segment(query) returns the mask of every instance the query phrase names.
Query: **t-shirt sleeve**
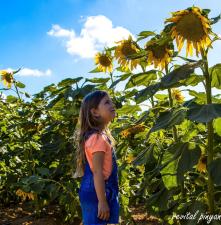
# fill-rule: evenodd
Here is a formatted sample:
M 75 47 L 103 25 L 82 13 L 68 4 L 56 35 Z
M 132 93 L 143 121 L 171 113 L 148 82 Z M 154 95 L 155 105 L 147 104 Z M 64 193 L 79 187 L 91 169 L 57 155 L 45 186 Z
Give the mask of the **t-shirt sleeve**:
M 100 134 L 95 134 L 97 133 L 93 134 L 92 134 L 86 142 L 85 145 L 87 149 L 88 152 L 89 150 L 92 155 L 95 152 L 101 151 L 106 152 L 108 148 L 108 144 L 104 137 Z

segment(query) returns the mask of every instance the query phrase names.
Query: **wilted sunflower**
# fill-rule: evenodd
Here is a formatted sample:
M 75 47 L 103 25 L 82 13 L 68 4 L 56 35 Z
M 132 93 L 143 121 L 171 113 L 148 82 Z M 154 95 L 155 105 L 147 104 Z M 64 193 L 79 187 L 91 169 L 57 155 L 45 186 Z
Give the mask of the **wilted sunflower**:
M 126 40 L 123 40 L 118 42 L 117 41 L 118 45 L 115 50 L 115 57 L 118 61 L 118 62 L 122 67 L 126 69 L 128 68 L 131 70 L 133 70 L 135 68 L 136 68 L 140 61 L 139 59 L 131 59 L 127 56 L 132 55 L 138 53 L 139 50 L 135 42 L 133 41 L 131 36 L 128 36 L 130 37 Z
M 16 191 L 16 195 L 17 195 L 22 198 L 22 201 L 25 201 L 26 199 L 27 198 L 31 200 L 34 200 L 35 199 L 34 194 L 30 192 L 30 193 L 22 191 L 24 190 L 19 189 Z
M 200 50 L 202 48 L 204 49 L 209 46 L 211 42 L 210 36 L 209 36 L 211 33 L 211 29 L 210 22 L 206 15 L 200 8 L 196 7 L 192 7 L 185 10 L 181 10 L 176 12 L 173 12 L 171 18 L 166 19 L 165 23 L 170 22 L 172 22 L 171 27 L 171 37 L 176 39 L 177 46 L 179 51 L 181 50 L 185 40 L 187 41 L 186 50 L 186 54 L 188 57 L 188 54 L 192 55 L 193 49 L 194 48 L 195 48 L 197 57 Z
M 201 156 L 196 167 L 197 169 L 200 173 L 203 172 L 205 173 L 206 172 L 207 158 L 204 154 L 202 155 Z
M 125 138 L 126 138 L 131 135 L 136 134 L 145 130 L 145 126 L 141 124 L 134 126 L 126 129 L 120 132 L 121 136 Z
M 170 45 L 169 46 L 169 42 L 162 41 L 162 39 L 160 42 L 160 38 L 153 38 L 145 44 L 145 49 L 147 52 L 147 59 L 148 65 L 149 65 L 153 64 L 155 68 L 159 67 L 162 71 L 164 69 L 167 64 L 171 61 L 171 59 L 173 52 Z
M 171 95 L 172 93 L 172 98 L 176 100 L 178 103 L 182 103 L 184 101 L 184 97 L 179 89 L 174 88 L 171 89 L 172 91 Z
M 1 79 L 2 80 L 4 85 L 9 88 L 11 88 L 11 86 L 13 82 L 13 73 L 11 72 L 9 72 L 5 70 L 2 70 L 0 71 Z
M 104 52 L 106 53 L 97 53 L 95 56 L 95 64 L 99 66 L 97 67 L 102 71 L 106 73 L 107 71 L 112 72 L 113 68 L 113 58 L 110 53 Z

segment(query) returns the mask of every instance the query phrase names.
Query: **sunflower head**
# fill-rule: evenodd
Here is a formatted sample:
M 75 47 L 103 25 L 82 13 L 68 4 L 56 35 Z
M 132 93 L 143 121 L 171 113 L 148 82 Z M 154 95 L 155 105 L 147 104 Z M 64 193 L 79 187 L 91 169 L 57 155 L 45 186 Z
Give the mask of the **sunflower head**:
M 173 88 L 172 89 L 172 97 L 175 101 L 176 99 L 176 102 L 181 103 L 184 101 L 184 97 L 179 89 Z
M 100 52 L 95 55 L 95 63 L 98 67 L 98 69 L 106 73 L 108 70 L 108 72 L 112 72 L 113 70 L 113 58 L 109 52 L 100 53 Z
M 166 39 L 161 39 L 159 35 L 153 38 L 145 44 L 145 49 L 147 53 L 147 59 L 148 65 L 154 65 L 155 68 L 159 67 L 162 71 L 166 66 L 170 61 L 171 61 L 173 53 L 173 47 L 170 42 Z
M 202 154 L 200 158 L 196 167 L 199 172 L 202 173 L 202 172 L 205 173 L 206 171 L 207 159 L 206 155 Z
M 22 201 L 25 201 L 27 197 L 29 200 L 34 200 L 35 198 L 34 194 L 31 192 L 27 193 L 29 192 L 24 192 L 23 190 L 19 189 L 16 191 L 16 195 L 22 198 Z
M 130 37 L 126 40 L 123 40 L 118 42 L 117 41 L 118 45 L 115 50 L 115 57 L 118 61 L 118 62 L 123 68 L 132 70 L 135 68 L 136 68 L 140 61 L 139 59 L 130 59 L 129 56 L 135 54 L 139 52 L 139 49 L 136 43 L 133 41 L 131 36 L 128 36 Z
M 4 85 L 9 88 L 11 88 L 11 86 L 13 82 L 13 73 L 11 72 L 9 72 L 5 70 L 2 70 L 0 71 L 1 79 L 2 80 Z
M 126 138 L 132 135 L 134 135 L 138 133 L 143 132 L 145 129 L 145 125 L 141 124 L 137 124 L 139 125 L 136 125 L 132 127 L 126 129 L 122 131 L 120 132 L 122 133 L 120 133 L 123 138 Z
M 173 12 L 171 18 L 166 19 L 165 23 L 171 23 L 170 26 L 171 37 L 176 39 L 177 47 L 178 47 L 178 51 L 181 51 L 183 45 L 185 40 L 187 41 L 186 46 L 186 56 L 191 55 L 192 55 L 193 51 L 193 47 L 196 51 L 196 55 L 198 56 L 198 52 L 199 54 L 201 48 L 204 49 L 210 45 L 211 44 L 211 40 L 209 35 L 211 34 L 211 29 L 210 22 L 205 12 L 199 8 L 194 6 L 185 10 L 181 10 L 176 12 Z

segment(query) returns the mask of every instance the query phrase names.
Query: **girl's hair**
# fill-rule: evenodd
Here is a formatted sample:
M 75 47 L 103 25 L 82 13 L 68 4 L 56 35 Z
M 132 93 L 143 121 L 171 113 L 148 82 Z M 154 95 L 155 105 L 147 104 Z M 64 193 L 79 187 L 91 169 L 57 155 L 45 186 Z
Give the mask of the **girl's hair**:
M 109 96 L 107 92 L 105 91 L 100 90 L 96 90 L 92 92 L 91 92 L 85 96 L 81 104 L 79 117 L 78 120 L 78 126 L 76 129 L 76 135 L 75 139 L 77 143 L 76 156 L 76 171 L 74 175 L 74 178 L 80 177 L 84 175 L 84 171 L 86 159 L 84 148 L 85 140 L 85 133 L 90 130 L 95 129 L 97 133 L 101 133 L 102 131 L 106 131 L 105 132 L 112 142 L 113 146 L 115 146 L 116 142 L 111 133 L 107 125 L 106 127 L 103 122 L 101 117 L 96 117 L 92 115 L 91 110 L 93 108 L 97 109 L 98 106 L 102 98 L 106 96 Z

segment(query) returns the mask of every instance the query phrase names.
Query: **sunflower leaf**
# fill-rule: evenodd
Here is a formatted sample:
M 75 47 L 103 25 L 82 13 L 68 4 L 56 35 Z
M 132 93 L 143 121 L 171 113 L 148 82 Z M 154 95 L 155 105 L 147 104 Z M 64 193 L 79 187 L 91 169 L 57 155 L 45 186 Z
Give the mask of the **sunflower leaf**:
M 127 73 L 122 75 L 121 75 L 119 79 L 115 80 L 110 86 L 109 88 L 111 89 L 112 88 L 116 86 L 119 82 L 124 80 L 128 78 L 128 77 L 132 75 L 131 73 Z
M 211 25 L 217 23 L 221 18 L 221 14 L 216 17 L 210 19 L 210 23 Z
M 146 86 L 150 85 L 150 84 L 152 80 L 156 80 L 157 79 L 157 75 L 155 70 L 151 70 L 146 72 L 145 72 L 132 75 L 129 80 L 125 87 L 125 89 L 131 88 L 131 87 L 135 86 L 139 86 L 143 85 Z
M 97 67 L 96 68 L 90 71 L 89 73 L 98 73 L 103 71 Z
M 155 32 L 149 31 L 143 31 L 139 33 L 138 36 L 140 37 L 137 38 L 137 42 L 150 36 L 152 36 L 156 35 Z
M 209 72 L 211 77 L 212 77 L 211 85 L 212 87 L 216 87 L 217 89 L 221 89 L 221 64 L 217 64 L 213 66 L 214 67 L 209 68 Z
M 87 78 L 84 80 L 92 83 L 105 83 L 109 81 L 111 79 L 109 78 L 97 78 L 89 79 Z
M 161 129 L 168 129 L 175 125 L 177 125 L 181 123 L 186 117 L 186 112 L 187 110 L 183 108 L 179 108 L 177 109 L 176 109 L 169 111 L 162 112 L 158 118 L 157 119 L 155 125 L 151 128 L 151 132 L 154 132 Z
M 140 51 L 140 52 L 133 54 L 127 56 L 128 59 L 136 59 L 141 58 L 145 56 L 146 56 L 146 51 Z
M 187 117 L 189 120 L 198 122 L 205 123 L 209 122 L 214 119 L 218 117 L 221 117 L 221 104 L 206 104 L 202 105 L 196 104 L 194 101 L 187 106 L 189 109 L 187 112 Z

